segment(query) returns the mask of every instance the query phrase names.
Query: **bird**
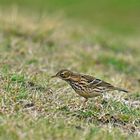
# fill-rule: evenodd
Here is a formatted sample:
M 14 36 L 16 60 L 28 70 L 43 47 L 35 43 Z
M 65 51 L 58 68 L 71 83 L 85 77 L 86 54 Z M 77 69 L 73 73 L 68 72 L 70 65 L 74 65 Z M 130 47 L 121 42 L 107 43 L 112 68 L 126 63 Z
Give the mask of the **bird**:
M 128 91 L 122 88 L 117 87 L 112 85 L 112 84 L 109 83 L 92 76 L 83 74 L 80 74 L 67 69 L 63 69 L 59 71 L 54 75 L 50 77 L 53 78 L 55 78 L 56 77 L 61 79 L 65 81 L 73 88 L 76 93 L 85 98 L 85 101 L 83 102 L 87 102 L 89 98 L 97 97 L 98 96 L 102 96 L 103 94 L 104 93 L 110 91 L 116 90 L 120 91 L 125 92 L 127 93 Z

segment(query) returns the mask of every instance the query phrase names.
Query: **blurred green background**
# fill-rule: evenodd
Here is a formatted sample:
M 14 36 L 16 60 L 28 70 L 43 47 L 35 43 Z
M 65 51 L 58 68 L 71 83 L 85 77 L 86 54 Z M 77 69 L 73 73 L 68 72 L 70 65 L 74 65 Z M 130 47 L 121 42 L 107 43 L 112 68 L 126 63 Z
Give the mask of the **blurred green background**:
M 4 8 L 5 7 L 9 6 L 10 7 L 16 6 L 20 9 L 22 9 L 28 11 L 36 12 L 41 14 L 46 12 L 49 13 L 60 13 L 67 17 L 68 18 L 73 19 L 81 23 L 89 23 L 94 26 L 98 26 L 107 30 L 111 32 L 120 33 L 124 35 L 135 34 L 139 33 L 140 31 L 140 0 L 0 0 L 0 6 Z

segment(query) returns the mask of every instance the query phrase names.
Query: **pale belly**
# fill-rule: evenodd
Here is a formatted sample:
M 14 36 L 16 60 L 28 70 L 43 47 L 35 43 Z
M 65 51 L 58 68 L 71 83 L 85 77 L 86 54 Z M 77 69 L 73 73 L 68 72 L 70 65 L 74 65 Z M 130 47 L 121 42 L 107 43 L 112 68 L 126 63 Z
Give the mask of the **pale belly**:
M 76 91 L 76 93 L 80 95 L 81 96 L 85 97 L 86 98 L 90 98 L 100 96 L 102 96 L 102 93 L 96 92 L 89 93 Z
M 102 96 L 102 93 L 101 92 L 97 92 L 92 89 L 87 89 L 89 90 L 84 91 L 84 89 L 82 89 L 82 87 L 77 84 L 77 85 L 74 83 L 70 83 L 70 84 L 75 91 L 75 92 L 81 96 L 85 97 L 86 98 L 90 98 L 100 96 Z M 87 91 L 87 92 L 86 93 L 86 91 Z

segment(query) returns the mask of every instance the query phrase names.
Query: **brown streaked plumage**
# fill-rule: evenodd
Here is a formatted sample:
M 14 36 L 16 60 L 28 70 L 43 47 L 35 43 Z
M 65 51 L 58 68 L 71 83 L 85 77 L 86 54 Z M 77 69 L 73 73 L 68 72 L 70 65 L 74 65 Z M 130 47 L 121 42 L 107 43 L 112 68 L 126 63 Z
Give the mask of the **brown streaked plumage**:
M 75 91 L 75 92 L 81 96 L 82 96 L 86 99 L 85 102 L 89 99 L 88 98 L 96 97 L 97 96 L 101 96 L 102 94 L 103 93 L 109 91 L 117 90 L 119 91 L 128 92 L 128 91 L 121 88 L 116 87 L 112 85 L 111 84 L 96 78 L 92 76 L 81 74 L 76 73 L 66 69 L 63 69 L 59 71 L 56 75 L 52 76 L 52 78 L 55 77 L 57 77 L 61 79 L 66 81 Z

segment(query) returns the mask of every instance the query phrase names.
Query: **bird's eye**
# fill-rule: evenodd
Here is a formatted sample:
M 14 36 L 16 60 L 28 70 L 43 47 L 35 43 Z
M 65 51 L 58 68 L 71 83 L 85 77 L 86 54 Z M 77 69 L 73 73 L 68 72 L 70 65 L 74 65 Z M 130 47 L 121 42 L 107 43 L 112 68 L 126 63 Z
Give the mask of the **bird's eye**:
M 62 76 L 64 76 L 64 73 L 59 74 Z
M 65 74 L 63 73 L 59 74 L 61 75 L 61 77 L 65 78 Z
M 66 78 L 70 75 L 67 73 L 62 73 L 60 74 L 62 78 Z

